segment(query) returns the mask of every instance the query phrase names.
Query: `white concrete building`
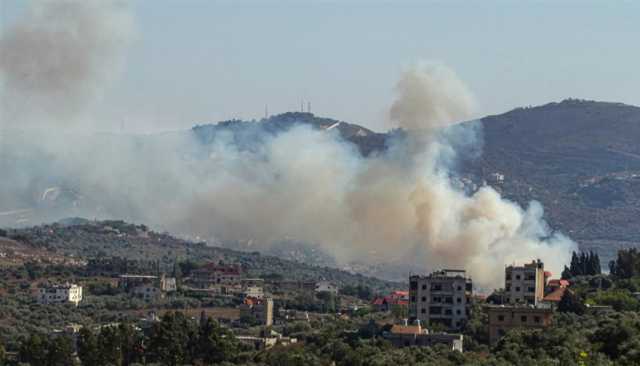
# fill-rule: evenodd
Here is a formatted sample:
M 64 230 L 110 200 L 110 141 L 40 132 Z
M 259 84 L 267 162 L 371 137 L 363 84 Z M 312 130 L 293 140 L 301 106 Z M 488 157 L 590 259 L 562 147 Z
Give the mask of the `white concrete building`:
M 409 316 L 412 321 L 419 320 L 423 324 L 428 327 L 434 323 L 439 323 L 451 329 L 459 329 L 463 327 L 470 314 L 472 287 L 472 280 L 467 277 L 465 270 L 452 270 L 446 269 L 441 271 L 437 271 L 427 276 L 410 276 L 409 307 Z
M 263 299 L 264 297 L 264 292 L 262 287 L 258 286 L 248 286 L 244 291 L 244 296 L 247 297 L 259 299 Z
M 331 293 L 335 295 L 339 294 L 338 293 L 338 287 L 334 284 L 328 281 L 320 281 L 316 283 L 315 288 L 315 292 L 318 293 L 324 292 Z
M 66 284 L 54 285 L 40 288 L 38 296 L 38 302 L 42 304 L 46 304 L 65 303 L 69 302 L 74 304 L 77 306 L 83 297 L 82 287 L 75 284 L 64 283 Z
M 537 305 L 544 297 L 544 291 L 546 284 L 544 268 L 544 264 L 539 260 L 520 266 L 511 265 L 505 268 L 505 284 L 506 302 L 510 304 L 524 304 Z
M 172 277 L 147 275 L 121 275 L 119 281 L 119 286 L 129 293 L 142 298 L 147 301 L 163 298 L 168 293 L 175 292 L 177 289 L 176 279 Z

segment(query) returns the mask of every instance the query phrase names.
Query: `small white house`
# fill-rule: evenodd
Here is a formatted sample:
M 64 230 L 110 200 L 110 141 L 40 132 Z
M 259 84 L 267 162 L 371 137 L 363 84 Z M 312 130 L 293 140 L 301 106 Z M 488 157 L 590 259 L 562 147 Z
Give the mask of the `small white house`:
M 259 299 L 263 299 L 264 297 L 264 292 L 262 287 L 258 286 L 249 286 L 245 289 L 244 294 L 244 296 L 247 297 Z
M 334 284 L 330 282 L 326 281 L 320 281 L 316 283 L 315 290 L 316 293 L 326 292 L 329 293 L 336 295 L 338 294 L 338 287 Z
M 77 306 L 83 297 L 82 292 L 82 287 L 75 284 L 66 283 L 59 285 L 51 285 L 46 287 L 40 288 L 38 296 L 38 302 L 42 304 L 50 304 L 71 302 Z

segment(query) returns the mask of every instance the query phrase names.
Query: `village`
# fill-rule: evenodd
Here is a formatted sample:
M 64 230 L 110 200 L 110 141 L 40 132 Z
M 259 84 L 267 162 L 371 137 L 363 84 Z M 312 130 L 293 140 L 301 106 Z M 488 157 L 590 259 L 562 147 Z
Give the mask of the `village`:
M 5 231 L 0 241 L 4 243 L 1 292 L 0 333 L 8 361 L 15 362 L 29 357 L 24 345 L 33 347 L 32 337 L 41 335 L 50 340 L 69 340 L 69 351 L 81 357 L 87 334 L 107 335 L 131 328 L 149 360 L 157 357 L 152 351 L 159 332 L 178 316 L 190 323 L 203 327 L 215 322 L 224 336 L 242 345 L 242 352 L 257 355 L 285 350 L 292 355 L 310 346 L 327 332 L 335 332 L 327 340 L 350 342 L 374 342 L 379 351 L 389 347 L 403 353 L 418 349 L 428 352 L 452 352 L 467 357 L 504 347 L 503 340 L 521 332 L 558 331 L 558 325 L 567 322 L 567 314 L 578 313 L 597 319 L 609 319 L 624 310 L 636 309 L 640 295 L 640 290 L 630 286 L 625 278 L 633 278 L 636 253 L 622 251 L 610 274 L 602 274 L 599 257 L 594 253 L 575 253 L 562 274 L 552 274 L 539 259 L 507 265 L 497 270 L 503 279 L 497 288 L 487 292 L 474 286 L 473 277 L 463 268 L 446 268 L 408 275 L 403 282 L 391 282 L 329 268 L 306 265 L 254 253 L 236 252 L 176 239 L 132 224 L 105 221 L 68 225 L 55 224 L 26 229 Z M 119 256 L 124 247 L 135 256 Z
M 474 311 L 483 311 L 488 319 L 488 339 L 493 345 L 511 329 L 542 329 L 551 326 L 554 314 L 566 291 L 570 291 L 570 281 L 563 279 L 553 279 L 540 260 L 504 267 L 504 289 L 488 297 L 473 293 L 473 279 L 462 269 L 442 269 L 427 275 L 413 275 L 408 278 L 408 287 L 367 299 L 342 294 L 337 284 L 324 280 L 311 281 L 253 278 L 247 276 L 239 265 L 211 262 L 190 270 L 185 274 L 176 267 L 172 273 L 161 273 L 157 264 L 116 258 L 89 259 L 86 272 L 95 278 L 101 278 L 104 285 L 112 291 L 120 291 L 128 296 L 144 301 L 145 313 L 138 318 L 139 331 L 147 329 L 167 311 L 153 305 L 163 300 L 171 299 L 178 293 L 199 299 L 224 299 L 225 306 L 177 309 L 196 319 L 205 319 L 210 315 L 222 325 L 231 329 L 238 340 L 258 350 L 298 343 L 299 339 L 281 334 L 286 325 L 295 322 L 309 322 L 329 317 L 348 318 L 370 314 L 372 320 L 388 328 L 382 336 L 397 347 L 444 345 L 455 351 L 464 352 L 464 336 L 462 332 Z M 46 283 L 35 292 L 34 299 L 42 306 L 82 306 L 84 285 L 79 281 L 75 283 Z M 82 326 L 69 323 L 64 329 L 53 331 L 74 336 Z M 612 308 L 605 306 L 592 306 L 590 311 L 606 312 Z

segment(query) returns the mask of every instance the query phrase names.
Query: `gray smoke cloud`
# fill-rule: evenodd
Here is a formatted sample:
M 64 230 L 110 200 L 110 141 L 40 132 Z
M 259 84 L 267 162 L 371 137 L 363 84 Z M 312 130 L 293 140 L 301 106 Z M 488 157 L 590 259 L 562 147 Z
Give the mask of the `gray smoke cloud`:
M 52 123 L 72 123 L 77 121 L 95 100 L 101 96 L 103 90 L 119 73 L 125 50 L 131 38 L 132 20 L 127 4 L 119 1 L 77 0 L 61 0 L 57 1 L 32 1 L 22 19 L 0 35 L 0 91 L 2 121 L 6 124 L 15 123 L 46 126 Z
M 473 115 L 475 100 L 463 82 L 447 66 L 435 64 L 420 65 L 405 71 L 396 87 L 397 97 L 390 109 L 390 122 L 408 132 L 390 141 L 388 150 L 365 158 L 349 143 L 344 141 L 336 130 L 320 130 L 301 125 L 275 135 L 257 129 L 261 142 L 248 137 L 240 144 L 230 132 L 218 134 L 211 144 L 204 144 L 190 131 L 147 136 L 131 136 L 72 132 L 58 128 L 66 119 L 74 119 L 93 102 L 80 94 L 87 90 L 101 90 L 109 81 L 101 75 L 109 73 L 103 61 L 117 44 L 109 34 L 122 18 L 121 10 L 95 13 L 85 9 L 85 3 L 62 3 L 72 8 L 71 13 L 88 16 L 100 26 L 89 34 L 100 42 L 90 43 L 78 74 L 57 61 L 38 61 L 28 67 L 17 65 L 29 52 L 25 46 L 46 40 L 52 55 L 64 55 L 70 46 L 64 28 L 54 18 L 32 15 L 19 33 L 3 35 L 1 47 L 13 56 L 2 58 L 2 73 L 12 95 L 24 98 L 24 109 L 39 101 L 56 112 L 42 122 L 42 130 L 6 131 L 0 157 L 0 168 L 5 174 L 0 184 L 0 215 L 5 211 L 36 207 L 47 214 L 42 219 L 53 219 L 72 214 L 92 218 L 120 218 L 149 224 L 153 227 L 224 242 L 250 242 L 260 249 L 289 237 L 325 249 L 343 263 L 354 261 L 373 264 L 390 262 L 417 265 L 425 271 L 445 267 L 466 268 L 480 287 L 489 288 L 502 285 L 503 265 L 540 258 L 557 274 L 576 245 L 563 235 L 552 233 L 544 221 L 542 207 L 534 202 L 525 209 L 503 198 L 489 186 L 468 195 L 456 185 L 451 171 L 459 152 L 476 151 L 482 145 L 477 123 L 454 124 Z M 72 207 L 61 208 L 48 197 L 65 194 L 71 197 Z M 32 116 L 14 115 L 14 126 L 26 124 Z M 17 78 L 25 70 L 35 78 Z M 56 3 L 45 14 L 60 9 Z M 85 44 L 86 40 L 74 40 L 72 44 Z M 55 85 L 64 88 L 61 96 Z M 240 145 L 253 146 L 249 151 Z

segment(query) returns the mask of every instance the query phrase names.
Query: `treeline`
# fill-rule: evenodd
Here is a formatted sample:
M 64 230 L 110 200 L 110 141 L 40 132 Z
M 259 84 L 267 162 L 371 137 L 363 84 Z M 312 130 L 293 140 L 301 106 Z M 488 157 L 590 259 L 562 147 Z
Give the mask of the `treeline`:
M 204 318 L 198 323 L 179 312 L 165 314 L 159 322 L 154 323 L 147 336 L 140 332 L 131 324 L 122 324 L 111 326 L 103 326 L 98 332 L 87 328 L 82 328 L 77 337 L 77 360 L 74 356 L 74 345 L 70 336 L 64 335 L 50 337 L 34 334 L 22 341 L 18 355 L 18 361 L 35 366 L 58 366 L 77 365 L 78 359 L 82 365 L 100 366 L 105 365 L 125 366 L 137 364 L 186 365 L 186 364 L 203 365 L 218 364 L 224 362 L 234 362 L 241 347 L 230 331 L 222 327 L 210 317 Z
M 565 266 L 561 276 L 564 279 L 570 279 L 579 276 L 598 275 L 602 273 L 599 255 L 592 251 L 587 252 L 582 252 L 579 254 L 573 251 L 571 262 L 569 267 Z
M 610 262 L 609 265 L 610 273 L 617 278 L 624 279 L 629 279 L 640 275 L 640 252 L 635 248 L 631 248 L 629 249 L 623 249 L 618 251 L 617 259 Z

